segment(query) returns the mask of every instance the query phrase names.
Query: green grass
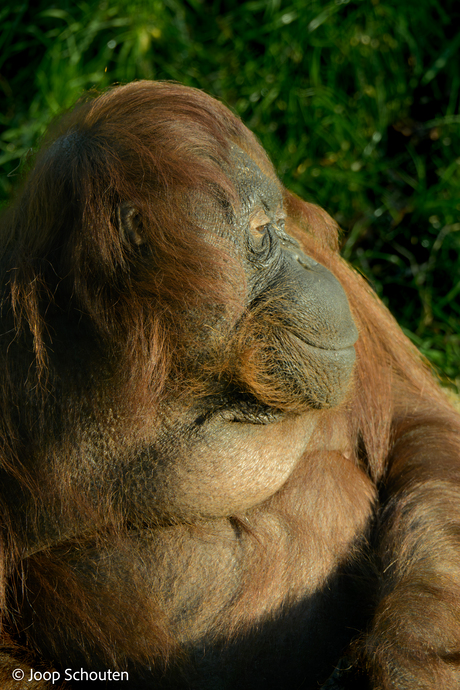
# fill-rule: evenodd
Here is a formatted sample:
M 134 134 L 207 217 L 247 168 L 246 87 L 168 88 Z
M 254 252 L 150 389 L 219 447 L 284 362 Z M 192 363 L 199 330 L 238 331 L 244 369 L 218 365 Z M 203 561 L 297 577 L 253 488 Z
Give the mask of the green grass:
M 224 100 L 255 131 L 271 155 L 285 184 L 308 200 L 316 201 L 336 217 L 344 230 L 343 255 L 365 274 L 403 326 L 404 330 L 453 387 L 460 390 L 460 123 L 459 98 L 460 4 L 455 0 L 363 0 L 359 1 L 267 0 L 214 2 L 194 0 L 90 2 L 35 2 L 12 3 L 0 12 L 0 88 L 3 92 L 0 120 L 5 129 L 0 137 L 0 195 L 8 199 L 21 170 L 27 167 L 30 155 L 49 121 L 87 89 L 140 78 L 176 80 L 199 87 Z

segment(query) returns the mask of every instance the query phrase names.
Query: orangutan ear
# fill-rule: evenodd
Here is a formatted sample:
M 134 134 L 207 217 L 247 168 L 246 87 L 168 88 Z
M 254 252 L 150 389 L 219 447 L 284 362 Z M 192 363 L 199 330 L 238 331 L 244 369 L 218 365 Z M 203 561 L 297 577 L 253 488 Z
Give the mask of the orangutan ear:
M 139 211 L 136 207 L 128 202 L 124 202 L 117 207 L 116 215 L 118 226 L 120 232 L 127 242 L 135 246 L 139 246 L 145 243 L 142 231 L 142 223 Z

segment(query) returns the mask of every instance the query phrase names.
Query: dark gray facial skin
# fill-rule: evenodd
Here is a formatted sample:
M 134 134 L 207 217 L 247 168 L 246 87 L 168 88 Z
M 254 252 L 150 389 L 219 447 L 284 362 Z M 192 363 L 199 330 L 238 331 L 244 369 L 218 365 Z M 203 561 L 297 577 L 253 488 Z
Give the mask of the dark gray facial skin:
M 285 233 L 285 217 L 281 187 L 277 178 L 265 175 L 253 160 L 237 146 L 232 145 L 230 178 L 236 188 L 241 206 L 234 215 L 227 216 L 207 199 L 198 204 L 194 216 L 208 235 L 211 244 L 219 244 L 219 238 L 230 241 L 238 258 L 243 265 L 247 283 L 245 305 L 249 310 L 265 301 L 280 301 L 282 323 L 288 331 L 307 344 L 317 348 L 335 353 L 336 366 L 348 368 L 354 363 L 354 344 L 357 340 L 358 334 L 350 313 L 346 296 L 339 282 L 327 269 L 303 252 L 297 240 Z
M 271 373 L 264 371 L 276 390 L 285 390 L 287 400 L 296 399 L 299 408 L 323 408 L 338 405 L 346 392 L 355 359 L 354 345 L 358 336 L 343 289 L 331 272 L 306 254 L 295 239 L 286 233 L 281 184 L 270 170 L 266 175 L 245 152 L 233 144 L 229 175 L 238 193 L 240 206 L 231 214 L 210 204 L 208 199 L 196 204 L 196 216 L 212 244 L 223 243 L 228 251 L 234 255 L 242 267 L 245 279 L 241 301 L 244 309 L 235 316 L 231 329 L 228 322 L 212 325 L 216 334 L 224 327 L 223 339 L 230 340 L 245 329 L 253 329 L 250 335 L 257 351 L 256 356 L 271 362 Z M 238 350 L 239 344 L 233 344 L 234 351 Z M 247 382 L 241 386 L 247 391 Z M 257 391 L 250 391 L 258 398 Z
M 250 286 L 250 302 L 264 297 L 262 293 L 282 283 L 282 300 L 289 304 L 283 322 L 287 329 L 302 340 L 315 347 L 336 352 L 346 350 L 345 357 L 353 361 L 354 355 L 353 346 L 357 339 L 358 334 L 350 313 L 346 296 L 340 284 L 330 272 L 303 252 L 298 242 L 285 232 L 282 194 L 278 181 L 265 176 L 249 156 L 235 146 L 232 151 L 237 173 L 236 184 L 242 205 L 238 226 L 239 235 L 246 240 L 246 263 Z

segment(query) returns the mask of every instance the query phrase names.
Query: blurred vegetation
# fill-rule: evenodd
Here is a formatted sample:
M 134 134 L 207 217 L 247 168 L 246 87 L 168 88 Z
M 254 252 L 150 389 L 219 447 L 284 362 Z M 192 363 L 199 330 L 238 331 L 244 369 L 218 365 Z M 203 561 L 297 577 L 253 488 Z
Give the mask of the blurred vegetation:
M 460 4 L 455 0 L 248 0 L 117 0 L 94 2 L 79 0 L 10 0 L 0 11 L 0 124 L 0 195 L 4 201 L 9 195 L 50 119 L 73 103 L 85 89 L 138 79 L 173 79 L 202 88 L 225 101 L 255 131 L 271 155 L 285 184 L 298 194 L 325 207 L 344 228 L 343 255 L 365 274 L 401 323 L 406 332 L 454 388 L 460 389 L 460 126 L 459 99 Z

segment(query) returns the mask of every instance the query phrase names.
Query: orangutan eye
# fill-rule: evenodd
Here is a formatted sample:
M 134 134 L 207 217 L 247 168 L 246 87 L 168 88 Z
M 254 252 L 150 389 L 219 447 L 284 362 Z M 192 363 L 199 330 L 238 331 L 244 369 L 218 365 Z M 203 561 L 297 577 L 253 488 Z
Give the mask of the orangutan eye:
M 248 229 L 249 249 L 254 258 L 258 260 L 264 258 L 270 250 L 272 244 L 274 228 L 271 220 L 263 210 L 260 210 L 251 218 Z
M 266 224 L 251 228 L 249 234 L 249 249 L 254 259 L 259 261 L 266 258 L 270 251 L 272 244 L 272 240 L 271 223 L 266 223 Z
M 266 224 L 258 226 L 255 228 L 251 229 L 251 243 L 254 249 L 262 249 L 269 239 L 269 233 L 270 223 L 266 223 Z

